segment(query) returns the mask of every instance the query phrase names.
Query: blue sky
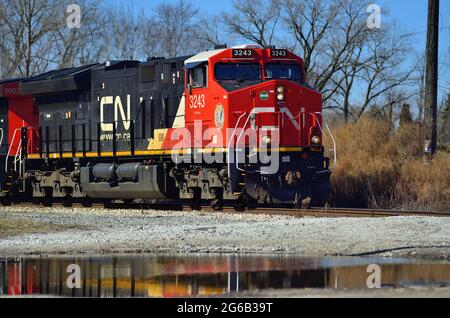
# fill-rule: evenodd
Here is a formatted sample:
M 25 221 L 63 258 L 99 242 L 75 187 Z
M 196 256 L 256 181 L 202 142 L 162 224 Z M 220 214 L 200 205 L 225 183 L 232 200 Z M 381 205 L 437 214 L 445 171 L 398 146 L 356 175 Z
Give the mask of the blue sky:
M 426 43 L 427 8 L 428 0 L 374 0 L 371 2 L 380 5 L 382 12 L 389 14 L 382 17 L 382 24 L 384 20 L 395 19 L 406 32 L 413 34 L 413 44 L 416 51 L 420 53 L 424 51 Z M 450 0 L 440 0 L 440 60 L 441 64 L 440 73 L 440 90 L 450 87 Z M 216 14 L 228 10 L 231 6 L 233 0 L 217 0 L 199 1 L 191 0 L 200 10 L 206 14 Z M 117 4 L 122 2 L 127 5 L 130 4 L 135 8 L 143 8 L 148 14 L 159 2 L 177 2 L 177 0 L 104 0 L 107 2 Z M 227 43 L 231 45 L 237 43 Z

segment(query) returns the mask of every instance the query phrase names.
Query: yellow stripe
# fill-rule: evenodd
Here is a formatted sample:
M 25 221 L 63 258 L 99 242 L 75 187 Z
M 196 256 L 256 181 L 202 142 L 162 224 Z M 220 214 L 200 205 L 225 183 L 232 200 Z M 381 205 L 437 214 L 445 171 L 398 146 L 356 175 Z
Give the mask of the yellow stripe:
M 282 152 L 300 152 L 306 150 L 302 147 L 283 147 L 279 149 L 281 153 Z
M 222 152 L 227 152 L 229 151 L 225 148 L 203 148 L 198 151 L 198 153 L 205 153 Z
M 175 149 L 173 150 L 141 150 L 135 151 L 135 156 L 156 155 L 161 155 L 184 154 L 192 154 L 192 149 Z M 272 149 L 271 152 L 300 152 L 305 150 L 301 147 L 282 147 L 280 148 Z M 225 148 L 205 148 L 199 150 L 198 153 L 210 153 L 214 152 L 219 153 L 229 151 Z M 80 152 L 75 154 L 75 157 L 80 158 L 86 157 L 89 158 L 99 157 L 97 152 L 89 152 L 84 155 Z M 122 157 L 123 156 L 131 156 L 131 151 L 119 151 L 121 152 L 116 152 L 116 156 Z M 49 153 L 48 158 L 54 159 L 61 158 L 61 156 L 59 153 Z M 114 157 L 113 152 L 101 152 L 100 157 Z M 27 157 L 29 159 L 41 159 L 40 154 L 28 154 Z M 72 158 L 74 157 L 72 153 L 63 153 L 62 158 Z M 258 152 L 267 151 L 267 149 L 263 148 L 259 148 L 255 150 Z M 321 151 L 321 149 L 311 149 L 311 151 Z M 43 158 L 47 157 L 44 154 L 42 157 Z

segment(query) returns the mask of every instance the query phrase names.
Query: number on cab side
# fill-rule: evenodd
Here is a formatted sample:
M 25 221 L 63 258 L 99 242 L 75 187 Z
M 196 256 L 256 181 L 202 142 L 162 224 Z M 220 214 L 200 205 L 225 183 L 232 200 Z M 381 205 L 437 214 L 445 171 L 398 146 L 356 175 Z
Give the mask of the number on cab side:
M 190 98 L 190 108 L 193 109 L 201 109 L 205 108 L 205 95 L 203 94 L 199 95 L 191 95 Z

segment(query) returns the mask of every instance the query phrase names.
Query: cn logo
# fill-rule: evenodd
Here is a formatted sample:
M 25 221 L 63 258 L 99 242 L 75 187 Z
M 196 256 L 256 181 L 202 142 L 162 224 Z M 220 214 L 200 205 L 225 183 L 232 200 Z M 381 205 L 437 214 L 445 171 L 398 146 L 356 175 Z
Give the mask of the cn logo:
M 69 29 L 80 28 L 81 26 L 81 9 L 79 5 L 75 4 L 71 4 L 67 6 L 66 13 L 69 14 L 66 21 L 67 26 Z
M 377 289 L 381 288 L 381 268 L 379 265 L 375 264 L 370 264 L 367 268 L 367 273 L 371 273 L 368 277 L 366 283 L 368 288 L 373 289 Z
M 367 28 L 372 29 L 380 29 L 381 27 L 381 8 L 379 5 L 375 4 L 370 4 L 367 8 L 367 13 L 371 13 L 370 14 L 367 20 Z
M 114 127 L 112 122 L 108 123 L 105 120 L 105 114 L 106 106 L 110 105 L 114 107 L 114 122 L 117 128 L 119 121 L 119 116 L 120 116 L 123 126 L 125 130 L 129 130 L 131 122 L 130 123 L 131 117 L 131 108 L 130 103 L 131 105 L 131 98 L 129 94 L 127 97 L 126 112 L 125 110 L 120 96 L 105 96 L 101 98 L 100 105 L 100 124 L 102 132 L 112 132 Z

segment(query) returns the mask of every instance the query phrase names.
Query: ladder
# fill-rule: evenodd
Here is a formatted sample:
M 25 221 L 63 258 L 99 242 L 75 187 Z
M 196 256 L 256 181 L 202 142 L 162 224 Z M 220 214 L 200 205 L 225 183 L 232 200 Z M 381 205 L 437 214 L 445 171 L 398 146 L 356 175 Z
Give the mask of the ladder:
M 237 121 L 234 129 L 232 134 L 229 139 L 227 146 L 227 159 L 228 177 L 231 182 L 233 178 L 234 179 L 232 175 L 235 170 L 234 169 L 232 170 L 231 154 L 233 150 L 233 160 L 235 160 L 236 154 L 236 150 L 233 144 L 233 141 L 240 124 L 241 120 L 248 113 L 244 112 L 240 116 Z M 245 184 L 245 173 L 238 171 L 237 182 L 236 188 L 234 189 L 233 194 L 236 195 L 240 195 L 242 192 L 244 188 Z

